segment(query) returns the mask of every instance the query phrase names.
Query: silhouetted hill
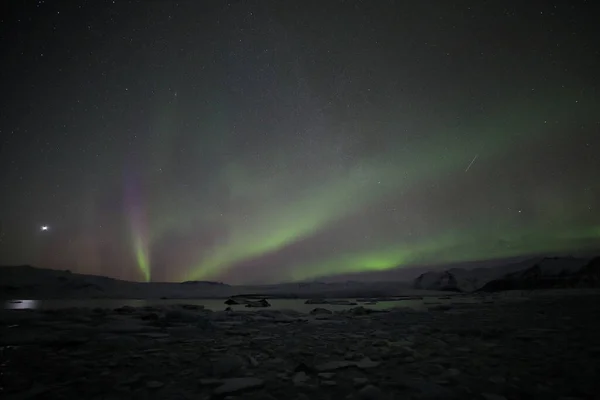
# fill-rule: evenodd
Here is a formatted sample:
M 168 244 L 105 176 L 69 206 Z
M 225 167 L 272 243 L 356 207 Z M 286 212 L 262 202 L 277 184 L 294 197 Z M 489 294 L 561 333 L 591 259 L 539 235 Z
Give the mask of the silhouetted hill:
M 186 285 L 175 283 L 144 283 L 127 281 L 101 276 L 73 273 L 68 270 L 58 270 L 39 268 L 26 265 L 19 266 L 6 266 L 0 267 L 0 297 L 7 298 L 138 298 L 164 297 L 171 298 L 228 296 L 230 286 L 221 283 L 209 282 L 196 282 Z
M 253 285 L 233 286 L 219 282 L 203 281 L 188 281 L 179 283 L 157 282 L 148 283 L 124 281 L 106 277 L 73 273 L 65 271 L 37 268 L 29 266 L 0 267 L 0 298 L 13 299 L 119 298 L 128 299 L 140 299 L 161 298 L 174 299 L 225 298 L 237 295 L 245 295 L 249 293 L 262 297 L 277 298 L 304 298 L 369 297 L 410 296 L 428 295 L 436 293 L 412 289 L 409 283 L 392 281 L 374 282 L 309 282 L 266 285 Z

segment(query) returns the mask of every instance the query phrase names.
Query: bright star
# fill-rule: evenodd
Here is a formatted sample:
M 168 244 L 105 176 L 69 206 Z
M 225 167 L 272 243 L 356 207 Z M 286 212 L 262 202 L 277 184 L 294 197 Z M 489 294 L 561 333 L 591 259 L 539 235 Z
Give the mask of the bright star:
M 41 231 L 47 231 L 49 230 L 49 226 L 45 225 L 42 225 L 40 228 Z

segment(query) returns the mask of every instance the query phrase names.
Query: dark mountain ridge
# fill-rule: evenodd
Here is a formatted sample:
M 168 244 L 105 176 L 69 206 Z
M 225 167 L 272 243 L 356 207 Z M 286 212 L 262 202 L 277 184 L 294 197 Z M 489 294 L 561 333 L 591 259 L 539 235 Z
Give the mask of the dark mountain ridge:
M 436 290 L 460 292 L 488 292 L 508 290 L 526 290 L 564 288 L 590 288 L 599 287 L 600 257 L 589 258 L 577 257 L 540 257 L 526 260 L 516 263 L 487 268 L 477 268 L 469 270 L 457 268 L 439 272 L 433 271 L 422 274 L 414 280 L 413 287 L 417 289 Z

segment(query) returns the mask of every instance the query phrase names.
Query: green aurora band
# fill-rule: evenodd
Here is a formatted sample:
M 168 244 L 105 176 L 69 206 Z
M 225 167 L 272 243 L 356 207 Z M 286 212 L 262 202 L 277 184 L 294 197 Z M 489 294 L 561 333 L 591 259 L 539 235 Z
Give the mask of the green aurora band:
M 193 215 L 183 212 L 190 207 L 173 207 L 182 211 L 180 216 L 163 216 L 153 221 L 147 244 L 139 233 L 134 242 L 137 262 L 146 279 L 150 280 L 149 247 L 171 230 L 191 225 L 195 219 L 222 225 L 228 236 L 201 254 L 196 264 L 185 269 L 183 280 L 213 279 L 244 262 L 281 251 L 297 242 L 329 229 L 333 224 L 391 196 L 397 197 L 448 179 L 451 174 L 463 173 L 470 160 L 478 154 L 478 163 L 500 163 L 512 149 L 525 147 L 540 141 L 549 115 L 567 122 L 576 120 L 589 112 L 582 109 L 580 113 L 566 113 L 566 100 L 556 99 L 535 110 L 527 99 L 513 100 L 509 109 L 499 110 L 494 118 L 487 114 L 473 119 L 469 125 L 456 126 L 434 139 L 411 144 L 410 151 L 401 143 L 391 143 L 371 161 L 363 160 L 356 165 L 323 168 L 320 178 L 296 186 L 290 183 L 304 178 L 284 162 L 285 155 L 276 155 L 273 161 L 282 165 L 278 174 L 267 173 L 242 161 L 230 161 L 215 177 L 215 185 L 226 186 L 232 198 L 241 200 L 249 211 L 243 215 L 222 215 L 219 205 L 208 201 Z M 290 263 L 291 270 L 282 279 L 301 280 L 335 274 L 376 270 L 386 270 L 417 263 L 456 262 L 581 248 L 581 242 L 598 241 L 599 226 L 593 225 L 579 231 L 568 227 L 552 235 L 542 226 L 523 230 L 489 228 L 448 230 L 447 234 L 433 234 L 423 238 L 357 250 L 307 263 Z M 454 134 L 472 132 L 470 145 L 459 147 L 453 144 Z M 510 246 L 498 247 L 498 239 L 509 238 Z M 211 123 L 217 129 L 223 117 Z M 163 118 L 162 129 L 167 129 Z
M 516 233 L 507 232 L 501 235 L 502 239 L 500 244 L 497 235 L 489 235 L 464 232 L 442 236 L 430 241 L 391 245 L 383 249 L 345 254 L 309 265 L 292 266 L 292 273 L 286 278 L 292 281 L 311 279 L 339 274 L 389 270 L 400 266 L 438 264 L 474 261 L 485 259 L 501 258 L 548 252 L 559 252 L 568 251 L 574 248 L 583 249 L 596 249 L 600 240 L 600 225 L 579 230 L 559 232 L 555 234 L 550 231 L 542 229 Z
M 125 197 L 126 213 L 128 217 L 130 232 L 133 248 L 133 252 L 138 269 L 142 275 L 143 280 L 148 283 L 151 279 L 151 271 L 149 254 L 148 233 L 148 224 L 146 211 L 144 207 L 140 185 L 140 178 L 128 170 L 129 175 L 126 176 L 125 185 Z
M 147 247 L 144 242 L 143 238 L 141 234 L 138 233 L 133 235 L 134 244 L 135 256 L 138 267 L 143 276 L 144 282 L 149 282 L 151 279 L 151 273 L 150 264 L 149 260 Z

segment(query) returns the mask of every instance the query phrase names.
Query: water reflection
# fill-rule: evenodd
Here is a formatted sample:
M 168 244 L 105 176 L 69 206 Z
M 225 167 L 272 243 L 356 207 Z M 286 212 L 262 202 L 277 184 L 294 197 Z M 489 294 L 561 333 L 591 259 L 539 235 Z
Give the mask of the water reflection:
M 35 309 L 39 308 L 39 300 L 8 300 L 10 301 L 6 301 L 4 305 L 4 309 Z
M 4 309 L 52 309 L 75 308 L 97 308 L 112 309 L 124 306 L 140 307 L 149 306 L 164 306 L 180 304 L 188 304 L 199 305 L 214 311 L 221 311 L 228 307 L 225 303 L 225 299 L 170 299 L 166 300 L 152 299 L 55 299 L 47 300 L 12 300 L 4 302 Z M 285 309 L 308 313 L 314 308 L 321 307 L 336 311 L 352 308 L 358 306 L 375 309 L 387 309 L 397 307 L 406 307 L 414 309 L 422 309 L 427 307 L 421 299 L 381 301 L 376 303 L 360 302 L 350 305 L 331 305 L 305 304 L 306 299 L 269 299 L 270 309 L 280 310 Z M 243 305 L 232 305 L 232 309 L 238 311 L 255 311 L 259 309 L 247 308 Z M 355 301 L 355 299 L 337 299 L 341 300 L 348 300 Z

